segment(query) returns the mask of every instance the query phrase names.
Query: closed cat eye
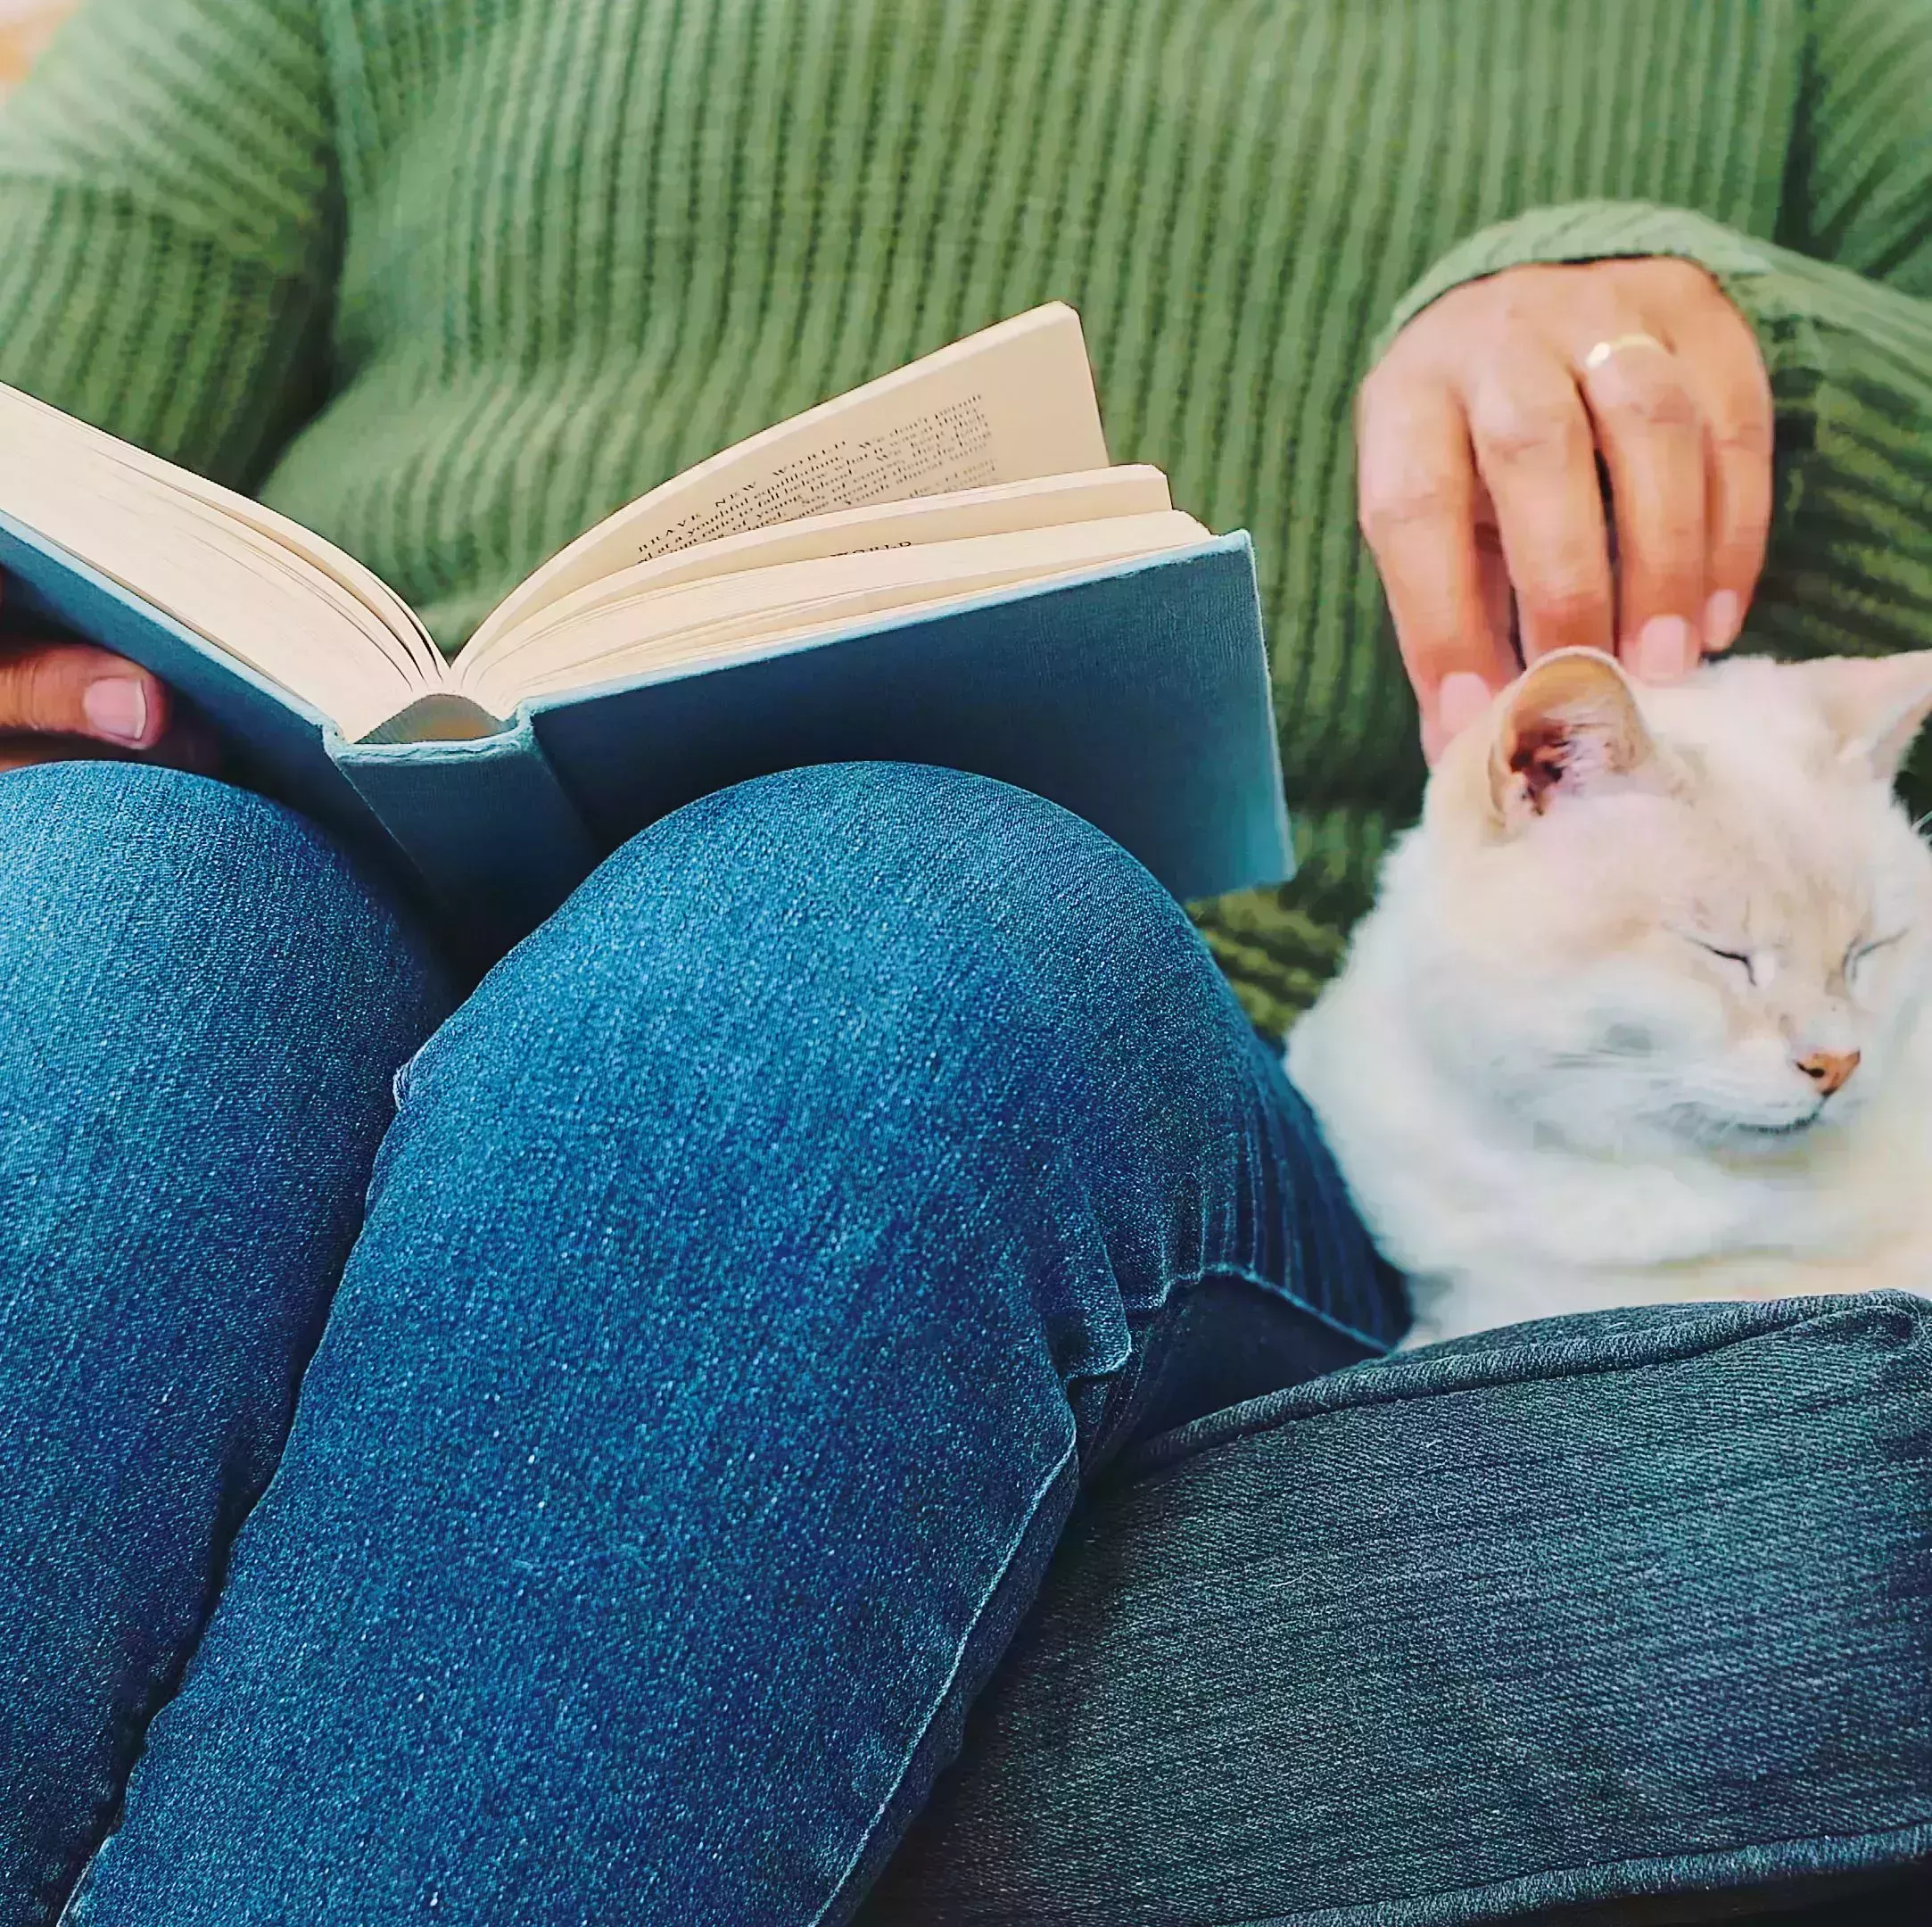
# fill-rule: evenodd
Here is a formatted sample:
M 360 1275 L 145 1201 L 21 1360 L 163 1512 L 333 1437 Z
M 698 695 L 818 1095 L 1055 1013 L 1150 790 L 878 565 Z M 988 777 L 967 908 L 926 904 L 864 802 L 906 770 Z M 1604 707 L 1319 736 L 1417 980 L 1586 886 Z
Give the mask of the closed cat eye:
M 1848 948 L 1842 968 L 1847 979 L 1864 960 L 1875 953 L 1901 942 L 1906 932 L 1900 930 L 1884 938 L 1855 943 Z
M 1756 984 L 1756 976 L 1749 955 L 1725 949 L 1698 939 L 1691 939 L 1697 947 L 1714 957 L 1738 964 L 1743 968 L 1748 983 Z

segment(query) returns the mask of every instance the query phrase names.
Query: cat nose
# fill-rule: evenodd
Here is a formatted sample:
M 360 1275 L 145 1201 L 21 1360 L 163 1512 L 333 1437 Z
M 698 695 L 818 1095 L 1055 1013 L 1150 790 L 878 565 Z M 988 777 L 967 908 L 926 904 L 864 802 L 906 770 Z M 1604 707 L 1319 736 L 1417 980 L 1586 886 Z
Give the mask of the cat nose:
M 1848 1081 L 1861 1061 L 1861 1053 L 1854 1050 L 1847 1052 L 1814 1052 L 1796 1060 L 1796 1067 L 1815 1082 L 1822 1095 L 1828 1096 L 1837 1092 Z

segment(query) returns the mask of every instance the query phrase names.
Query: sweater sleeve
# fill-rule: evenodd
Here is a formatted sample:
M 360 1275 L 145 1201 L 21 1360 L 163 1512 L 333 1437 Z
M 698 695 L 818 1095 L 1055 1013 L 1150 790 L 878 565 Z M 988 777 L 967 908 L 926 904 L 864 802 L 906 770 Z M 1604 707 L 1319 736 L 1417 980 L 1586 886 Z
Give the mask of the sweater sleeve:
M 1377 355 L 1405 323 L 1452 287 L 1513 266 L 1645 255 L 1687 257 L 1707 269 L 1753 326 L 1771 376 L 1777 417 L 1775 510 L 1771 550 L 1746 637 L 1790 654 L 1932 648 L 1932 15 L 1920 0 L 1841 0 L 1820 10 L 1788 181 L 1779 246 L 1748 237 L 1691 211 L 1632 203 L 1585 203 L 1540 208 L 1473 235 L 1452 250 L 1400 302 L 1375 348 Z
M 332 121 L 326 66 L 311 0 L 87 0 L 0 112 L 0 378 L 150 450 L 234 485 L 252 485 L 316 397 L 335 252 Z

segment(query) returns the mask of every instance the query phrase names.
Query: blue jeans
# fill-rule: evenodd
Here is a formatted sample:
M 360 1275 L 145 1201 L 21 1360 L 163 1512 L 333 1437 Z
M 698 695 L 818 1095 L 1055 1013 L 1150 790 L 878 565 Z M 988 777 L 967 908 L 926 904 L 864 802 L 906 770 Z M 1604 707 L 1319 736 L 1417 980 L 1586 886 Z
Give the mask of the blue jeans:
M 957 1744 L 963 1713 L 1029 1601 L 1083 1478 L 1132 1437 L 1385 1349 L 1402 1317 L 1301 1109 L 1179 913 L 1131 860 L 1069 815 L 1002 785 L 903 765 L 818 768 L 715 795 L 637 837 L 450 1014 L 436 961 L 347 858 L 290 813 L 208 781 L 129 765 L 65 765 L 0 779 L 0 1927 L 63 1918 L 74 1927 L 636 1923 L 804 1927 L 846 1918 Z

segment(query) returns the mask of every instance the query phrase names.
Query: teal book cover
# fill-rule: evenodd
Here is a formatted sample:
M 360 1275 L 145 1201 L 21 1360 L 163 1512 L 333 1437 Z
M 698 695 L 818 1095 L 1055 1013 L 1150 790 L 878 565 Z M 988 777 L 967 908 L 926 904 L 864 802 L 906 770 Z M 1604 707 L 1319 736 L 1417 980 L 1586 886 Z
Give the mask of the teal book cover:
M 378 860 L 397 866 L 477 944 L 497 948 L 533 929 L 606 855 L 652 822 L 697 798 L 755 776 L 804 765 L 878 759 L 930 764 L 981 774 L 1031 790 L 1083 817 L 1126 848 L 1176 897 L 1186 900 L 1282 880 L 1292 864 L 1251 544 L 1244 532 L 1128 562 L 860 621 L 716 663 L 669 670 L 524 702 L 502 727 L 458 740 L 350 742 L 322 715 L 14 517 L 0 514 L 0 558 L 14 623 L 35 615 L 137 661 L 188 698 L 223 739 L 233 779 L 293 805 Z

